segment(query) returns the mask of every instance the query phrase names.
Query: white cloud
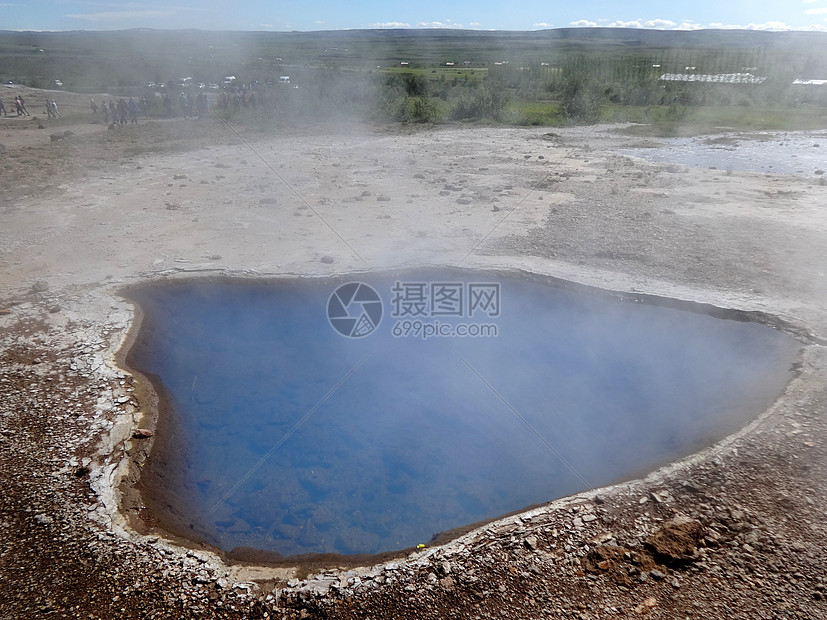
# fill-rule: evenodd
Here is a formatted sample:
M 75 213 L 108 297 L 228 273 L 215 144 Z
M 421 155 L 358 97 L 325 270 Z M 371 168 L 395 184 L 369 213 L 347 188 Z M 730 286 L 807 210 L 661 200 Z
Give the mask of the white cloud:
M 818 7 L 820 8 L 809 9 L 805 11 L 805 14 L 810 15 L 816 15 L 827 14 L 827 7 Z
M 647 20 L 644 24 L 646 28 L 666 29 L 673 28 L 677 25 L 676 22 L 666 19 L 654 19 L 652 20 Z
M 383 23 L 375 23 L 370 25 L 369 28 L 387 29 L 391 29 L 410 28 L 410 24 L 401 22 L 385 22 Z
M 436 21 L 432 22 L 418 22 L 417 27 L 423 28 L 446 29 L 461 29 L 464 27 L 462 25 L 451 22 L 451 20 L 447 20 L 444 22 L 440 22 Z
M 766 22 L 762 24 L 732 25 L 727 25 L 719 23 L 713 23 L 709 24 L 709 28 L 717 29 L 734 30 L 736 29 L 741 30 L 792 30 L 789 26 L 782 22 Z
M 549 29 L 555 27 L 551 24 L 543 22 L 538 22 L 540 23 L 534 23 L 531 28 L 538 29 Z
M 584 19 L 570 22 L 569 26 L 594 28 L 599 27 L 628 28 L 641 28 L 671 30 L 682 30 L 687 31 L 707 29 L 744 30 L 765 31 L 789 31 L 793 30 L 816 31 L 827 31 L 827 26 L 816 24 L 794 28 L 783 22 L 777 21 L 770 21 L 763 23 L 751 23 L 744 25 L 715 22 L 706 25 L 695 22 L 685 21 L 679 23 L 666 19 L 657 18 L 645 20 L 615 20 L 610 23 L 605 19 L 599 19 L 595 21 Z M 827 15 L 827 7 L 811 9 L 806 13 L 814 15 Z M 551 27 L 544 24 L 534 24 L 534 28 Z M 827 22 L 827 16 L 824 21 Z
M 703 29 L 702 25 L 692 22 L 683 22 L 674 28 L 676 30 L 696 30 Z
M 112 11 L 81 14 L 68 14 L 67 17 L 86 21 L 111 21 L 150 18 L 166 17 L 173 14 L 173 11 L 167 10 L 138 10 L 134 11 Z

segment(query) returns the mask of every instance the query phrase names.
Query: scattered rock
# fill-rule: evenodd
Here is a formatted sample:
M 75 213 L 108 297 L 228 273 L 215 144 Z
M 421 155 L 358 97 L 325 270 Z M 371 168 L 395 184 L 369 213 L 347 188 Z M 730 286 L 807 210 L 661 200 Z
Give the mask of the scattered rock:
M 30 289 L 30 293 L 39 293 L 48 291 L 49 287 L 48 283 L 44 280 L 36 280 L 32 285 Z
M 704 536 L 704 526 L 698 521 L 685 517 L 678 516 L 668 521 L 649 537 L 646 541 L 647 546 L 653 550 L 656 556 L 667 562 L 683 562 L 695 559 L 696 548 Z
M 149 438 L 154 436 L 154 431 L 147 429 L 140 428 L 133 431 L 132 437 L 136 439 L 142 439 Z
M 634 608 L 635 613 L 643 615 L 644 614 L 648 614 L 653 608 L 657 606 L 657 600 L 653 597 L 648 597 Z
M 321 262 L 327 264 L 332 264 L 334 263 L 334 259 L 331 255 L 326 255 L 321 257 Z

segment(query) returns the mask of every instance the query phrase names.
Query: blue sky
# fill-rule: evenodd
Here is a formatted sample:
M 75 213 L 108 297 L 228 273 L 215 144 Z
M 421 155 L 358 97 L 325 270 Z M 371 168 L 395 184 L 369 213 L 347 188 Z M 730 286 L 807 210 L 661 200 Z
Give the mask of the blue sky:
M 416 0 L 397 3 L 374 0 L 328 0 L 316 1 L 228 0 L 119 2 L 99 0 L 0 0 L 0 30 L 106 30 L 131 28 L 231 30 L 327 30 L 365 28 L 455 28 L 489 30 L 529 30 L 578 26 L 619 26 L 667 29 L 734 28 L 796 30 L 827 30 L 827 0 L 744 0 L 679 2 L 644 0 L 610 2 L 593 0 L 522 0 L 502 1 Z

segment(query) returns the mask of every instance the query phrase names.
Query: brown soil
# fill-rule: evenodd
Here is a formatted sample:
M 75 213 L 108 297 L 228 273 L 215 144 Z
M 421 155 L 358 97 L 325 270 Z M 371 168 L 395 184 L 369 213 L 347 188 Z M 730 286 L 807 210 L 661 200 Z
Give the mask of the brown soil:
M 644 163 L 612 152 L 628 140 L 595 127 L 548 132 L 532 128 L 440 127 L 409 131 L 340 126 L 276 130 L 271 138 L 212 119 L 145 122 L 134 128 L 111 129 L 68 114 L 59 129 L 75 134 L 53 143 L 21 119 L 0 119 L 2 155 L 0 198 L 0 617 L 5 618 L 250 618 L 805 618 L 827 617 L 826 433 L 827 359 L 822 344 L 827 336 L 827 188 L 814 178 L 741 174 Z M 649 294 L 772 315 L 802 341 L 802 352 L 785 393 L 749 427 L 718 445 L 638 480 L 570 497 L 476 528 L 453 540 L 370 566 L 290 568 L 235 561 L 154 529 L 152 516 L 132 493 L 157 434 L 151 389 L 115 363 L 133 320 L 132 307 L 116 293 L 126 284 L 204 274 L 246 277 L 325 274 L 424 263 L 521 269 L 631 294 Z

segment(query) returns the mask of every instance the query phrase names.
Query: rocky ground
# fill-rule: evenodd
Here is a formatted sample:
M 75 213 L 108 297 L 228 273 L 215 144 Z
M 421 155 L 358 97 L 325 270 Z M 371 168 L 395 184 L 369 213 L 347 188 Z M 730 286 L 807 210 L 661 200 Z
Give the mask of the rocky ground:
M 1 618 L 249 618 L 827 618 L 825 435 L 827 304 L 827 189 L 817 175 L 773 176 L 652 164 L 620 155 L 613 149 L 635 143 L 602 127 L 551 132 L 538 128 L 437 127 L 413 131 L 345 126 L 284 129 L 269 137 L 212 119 L 145 122 L 138 127 L 112 130 L 77 117 L 39 130 L 31 120 L 0 118 L 0 210 L 0 614 Z M 772 315 L 803 344 L 792 380 L 779 400 L 737 436 L 643 478 L 556 501 L 385 562 L 366 566 L 270 566 L 236 562 L 154 531 L 139 501 L 128 494 L 152 445 L 153 399 L 143 383 L 118 366 L 118 353 L 133 322 L 133 308 L 117 293 L 122 286 L 139 281 L 216 274 L 250 277 L 325 274 L 424 263 L 530 270 L 612 290 L 659 295 Z M 52 130 L 73 133 L 62 140 L 46 138 Z

